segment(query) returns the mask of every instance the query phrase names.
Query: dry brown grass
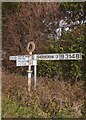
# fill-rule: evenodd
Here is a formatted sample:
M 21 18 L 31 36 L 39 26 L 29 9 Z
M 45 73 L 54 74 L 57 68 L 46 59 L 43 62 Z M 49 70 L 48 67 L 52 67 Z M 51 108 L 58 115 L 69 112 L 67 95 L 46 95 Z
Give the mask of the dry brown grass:
M 35 91 L 32 87 L 31 94 L 30 96 L 27 90 L 27 77 L 22 76 L 22 75 L 20 76 L 16 74 L 10 74 L 7 72 L 3 72 L 2 75 L 2 95 L 8 96 L 12 98 L 12 99 L 16 99 L 16 100 L 21 102 L 22 104 L 26 106 L 30 106 L 34 108 L 37 106 L 43 111 L 51 116 L 55 117 L 58 111 L 60 111 L 58 112 L 64 111 L 72 117 L 78 117 L 82 116 L 82 111 L 84 103 L 85 96 L 85 92 L 83 88 L 84 82 L 80 81 L 72 85 L 70 85 L 70 83 L 62 81 L 58 81 L 57 79 L 54 80 L 46 78 L 38 78 L 37 81 L 37 86 Z

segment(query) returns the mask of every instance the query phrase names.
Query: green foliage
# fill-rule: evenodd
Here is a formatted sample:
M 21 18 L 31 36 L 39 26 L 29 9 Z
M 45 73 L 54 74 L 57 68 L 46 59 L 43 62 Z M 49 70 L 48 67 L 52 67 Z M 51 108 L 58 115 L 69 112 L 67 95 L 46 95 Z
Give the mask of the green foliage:
M 57 75 L 62 75 L 63 78 L 67 80 L 67 79 L 71 79 L 75 80 L 80 79 L 84 79 L 86 75 L 85 71 L 86 71 L 84 67 L 85 63 L 84 61 L 86 60 L 85 53 L 86 55 L 86 49 L 85 51 L 86 46 L 84 38 L 85 25 L 84 24 L 84 3 L 61 3 L 60 5 L 62 16 L 63 19 L 69 24 L 71 24 L 71 31 L 67 31 L 63 30 L 62 35 L 60 39 L 53 39 L 52 42 L 51 46 L 48 47 L 48 53 L 75 53 L 80 52 L 84 54 L 82 62 L 81 60 L 75 61 L 61 61 L 53 62 L 53 63 L 45 61 L 44 63 L 39 64 L 39 72 L 41 75 L 45 75 L 46 72 L 46 76 L 53 76 L 50 74 Z M 77 22 L 77 21 L 81 22 L 77 25 L 72 26 L 71 22 Z M 83 24 L 80 23 L 83 21 Z M 40 70 L 41 67 L 42 70 Z M 77 17 L 76 15 L 77 13 Z M 66 20 L 65 18 L 66 16 Z M 53 68 L 54 66 L 54 70 Z M 54 71 L 55 69 L 55 73 Z
M 25 107 L 25 106 L 21 104 L 22 103 L 8 97 L 6 98 L 7 97 L 3 97 L 2 108 L 2 117 L 5 118 L 37 118 L 37 117 L 41 118 L 39 117 L 44 118 L 50 117 L 48 115 L 41 110 L 38 106 L 38 104 L 33 104 L 36 106 L 28 107 L 29 106 Z
M 23 118 L 49 118 L 53 117 L 60 118 L 58 117 L 65 118 L 70 116 L 66 114 L 69 114 L 65 112 L 67 111 L 65 110 L 66 111 L 61 111 L 57 112 L 56 105 L 57 104 L 53 101 L 49 101 L 49 105 L 44 111 L 44 107 L 43 110 L 39 108 L 41 107 L 39 106 L 40 102 L 38 96 L 34 96 L 32 100 L 32 106 L 27 107 L 23 105 L 21 104 L 23 103 L 16 101 L 16 100 L 9 97 L 3 97 L 2 102 L 2 117 L 5 118 L 12 118 L 10 117 L 15 118 L 20 118 L 18 117 Z M 55 110 L 55 114 L 53 113 Z M 45 106 L 41 106 L 43 107 Z
M 18 100 L 13 99 L 9 97 L 5 97 L 7 96 L 3 97 L 2 102 L 2 117 L 5 118 L 72 118 L 73 116 L 72 112 L 72 108 L 65 108 L 61 110 L 60 110 L 56 107 L 60 106 L 54 101 L 49 100 L 48 103 L 48 107 L 46 102 L 46 107 L 47 105 L 46 109 L 44 105 L 40 106 L 41 103 L 39 102 L 41 102 L 39 97 L 38 96 L 34 96 L 32 99 L 31 103 L 32 105 L 27 106 L 23 104 L 20 102 L 18 102 Z M 85 117 L 84 115 L 83 117 Z
M 17 117 L 18 119 L 19 116 L 23 117 L 27 117 L 29 115 L 30 117 L 31 112 L 31 108 L 28 107 L 28 108 L 21 105 L 22 104 L 18 102 L 9 98 L 8 96 L 7 98 L 5 97 L 3 98 L 2 107 L 2 114 L 3 118 L 8 118 L 15 117 L 13 118 Z
M 72 118 L 71 113 L 70 115 L 70 110 L 64 109 L 66 110 L 62 110 L 56 113 L 56 117 L 59 118 Z
M 84 73 L 83 75 L 82 69 L 83 63 L 84 65 L 83 61 L 85 60 L 84 57 L 82 59 L 84 60 L 77 60 L 73 61 L 75 60 L 66 61 L 68 60 L 64 61 L 47 61 L 39 62 L 38 65 L 38 70 L 39 75 L 46 76 L 50 77 L 56 75 L 62 75 L 64 79 L 71 79 L 75 80 L 79 79 L 83 79 Z M 52 42 L 51 46 L 48 47 L 48 53 L 78 53 L 76 52 L 84 53 L 86 50 L 84 50 L 84 37 L 83 33 L 84 25 L 80 25 L 76 27 L 77 28 L 73 30 L 70 32 L 71 31 L 66 32 L 68 31 L 63 31 L 63 34 L 61 39 L 52 40 Z
M 79 2 L 75 3 L 75 2 L 70 3 L 66 2 L 67 3 L 61 3 L 60 6 L 61 12 L 64 19 L 66 15 L 67 19 L 68 17 L 67 22 L 71 23 L 69 22 L 73 21 L 74 22 L 78 20 L 79 22 L 80 20 L 80 24 L 83 19 L 84 21 L 84 9 L 85 3 L 83 2 Z
M 52 77 L 53 77 L 59 73 L 60 73 L 60 67 L 58 66 L 58 62 L 56 61 L 39 61 L 38 64 L 38 76 Z

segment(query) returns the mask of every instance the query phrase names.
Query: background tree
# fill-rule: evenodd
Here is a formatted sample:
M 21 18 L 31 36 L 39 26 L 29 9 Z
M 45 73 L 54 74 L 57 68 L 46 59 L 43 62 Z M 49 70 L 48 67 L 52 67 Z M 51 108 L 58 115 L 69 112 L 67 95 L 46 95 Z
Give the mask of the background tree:
M 48 46 L 51 44 L 50 37 L 48 36 L 52 35 L 53 36 L 56 26 L 58 26 L 59 16 L 59 7 L 58 3 L 50 3 L 52 4 L 46 3 L 31 3 L 31 2 L 26 3 L 28 2 L 24 3 L 3 3 L 2 8 L 3 6 L 3 25 L 2 30 L 3 36 L 3 40 L 2 47 L 3 45 L 3 50 L 7 52 L 7 57 L 6 59 L 11 55 L 26 54 L 26 46 L 29 41 L 34 41 L 36 45 L 36 48 L 35 53 L 46 53 L 43 51 L 47 51 Z M 2 63 L 6 66 L 8 67 L 10 61 L 7 60 Z M 11 64 L 10 66 L 12 66 Z
M 50 61 L 46 63 L 46 68 L 44 64 L 44 63 L 41 62 L 41 66 L 42 64 L 43 66 L 44 71 L 48 72 L 48 77 L 50 73 L 50 75 L 55 75 L 59 74 L 64 77 L 64 79 L 68 80 L 72 79 L 73 81 L 73 82 L 78 80 L 79 79 L 84 79 L 86 75 L 85 74 L 85 69 L 82 67 L 86 65 L 85 64 L 84 61 L 86 60 L 85 56 L 86 52 L 85 47 L 85 38 L 84 40 L 85 32 L 85 23 L 84 8 L 84 3 L 61 3 L 60 6 L 61 19 L 60 19 L 58 28 L 57 29 L 57 34 L 59 29 L 60 31 L 61 36 L 59 37 L 58 38 L 58 33 L 52 40 L 52 44 L 49 49 L 49 52 L 52 53 L 60 53 L 77 52 L 75 53 L 80 52 L 84 54 L 83 59 L 82 61 L 58 61 L 56 62 L 57 66 L 55 66 L 55 61 L 53 64 L 52 62 L 52 67 L 48 67 L 51 63 Z M 43 72 L 39 74 L 41 74 L 46 73 L 42 71 Z M 47 67 L 48 69 L 48 70 L 46 69 Z M 49 72 L 50 70 L 51 72 Z M 56 67 L 53 67 L 54 66 Z
M 3 62 L 3 66 L 7 67 L 13 66 L 11 61 L 7 60 L 10 55 L 26 54 L 26 46 L 29 41 L 34 41 L 36 45 L 36 48 L 35 53 L 54 53 L 77 52 L 81 52 L 85 55 L 86 52 L 85 47 L 85 42 L 84 37 L 85 33 L 84 31 L 85 27 L 84 12 L 84 3 L 37 3 L 33 3 L 29 2 L 31 3 L 3 3 L 3 30 L 2 28 L 3 34 L 3 51 L 4 49 L 7 53 L 7 57 Z M 49 76 L 47 77 L 59 75 L 64 77 L 64 79 L 71 79 L 75 80 L 83 78 L 86 76 L 84 70 L 85 70 L 84 65 L 85 67 L 85 56 L 83 56 L 84 61 L 53 61 L 55 62 L 47 61 L 43 62 L 39 61 L 38 66 L 38 75 Z M 23 70 L 25 68 L 21 68 Z M 12 4 L 11 5 L 11 6 L 8 5 Z M 17 68 L 17 69 L 21 69 L 19 68 Z

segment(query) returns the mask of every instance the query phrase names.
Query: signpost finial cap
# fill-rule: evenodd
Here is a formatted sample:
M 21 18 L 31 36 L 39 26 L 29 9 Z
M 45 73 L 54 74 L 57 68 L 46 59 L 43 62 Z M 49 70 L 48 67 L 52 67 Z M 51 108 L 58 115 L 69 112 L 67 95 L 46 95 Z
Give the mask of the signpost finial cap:
M 35 49 L 35 43 L 31 41 L 27 44 L 27 49 L 26 47 L 27 51 L 28 52 L 30 53 L 28 54 L 32 54 L 32 53 Z M 30 49 L 30 47 L 31 47 L 31 48 Z

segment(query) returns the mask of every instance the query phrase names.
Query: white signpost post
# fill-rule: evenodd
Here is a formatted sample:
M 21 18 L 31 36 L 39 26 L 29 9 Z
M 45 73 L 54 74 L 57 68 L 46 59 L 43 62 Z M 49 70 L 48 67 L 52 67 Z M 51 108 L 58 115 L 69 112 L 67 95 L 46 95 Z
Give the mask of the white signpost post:
M 36 54 L 32 55 L 32 51 L 33 52 L 35 48 L 35 44 L 33 42 L 29 42 L 27 46 L 27 51 L 29 54 L 30 55 L 25 55 L 11 56 L 10 55 L 9 60 L 16 60 L 16 66 L 28 66 L 28 72 L 27 70 L 28 74 L 28 90 L 30 93 L 31 83 L 31 75 L 32 71 L 31 70 L 31 66 L 34 66 L 34 86 L 36 89 L 36 78 L 37 64 L 37 60 L 82 60 L 82 55 L 84 54 L 80 53 L 64 53 L 50 54 Z M 31 50 L 30 48 L 31 45 Z

